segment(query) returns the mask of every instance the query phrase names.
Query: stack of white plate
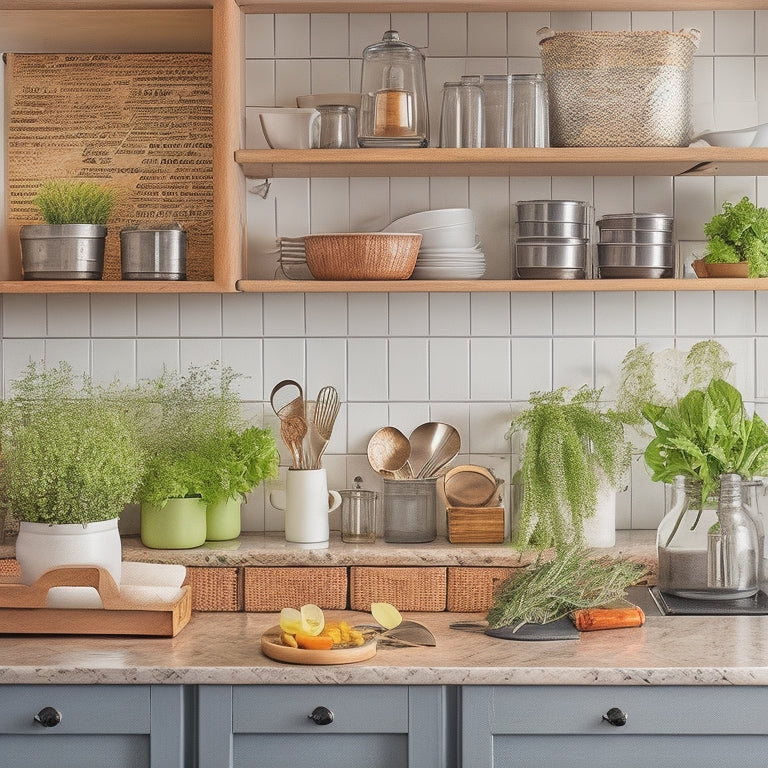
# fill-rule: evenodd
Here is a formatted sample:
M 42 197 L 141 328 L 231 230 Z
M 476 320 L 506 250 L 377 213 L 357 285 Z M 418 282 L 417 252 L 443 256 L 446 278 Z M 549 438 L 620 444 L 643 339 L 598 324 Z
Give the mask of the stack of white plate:
M 411 278 L 429 280 L 476 279 L 484 275 L 486 268 L 485 257 L 476 231 L 474 215 L 470 208 L 455 208 L 430 210 L 414 213 L 396 220 L 384 228 L 383 232 L 410 232 L 422 234 L 422 241 L 417 260 Z
M 307 265 L 306 258 L 304 241 L 304 237 L 281 237 L 278 241 L 280 270 L 281 269 L 286 278 L 301 280 L 314 279 Z

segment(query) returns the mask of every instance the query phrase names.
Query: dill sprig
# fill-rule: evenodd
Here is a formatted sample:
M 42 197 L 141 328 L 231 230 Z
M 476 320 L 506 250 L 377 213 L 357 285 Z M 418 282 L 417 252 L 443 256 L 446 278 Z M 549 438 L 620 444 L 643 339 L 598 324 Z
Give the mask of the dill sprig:
M 553 560 L 532 564 L 521 572 L 513 574 L 497 588 L 487 618 L 490 628 L 511 626 L 514 633 L 527 623 L 545 624 L 563 617 L 574 610 L 597 607 L 624 597 L 627 587 L 639 581 L 647 571 L 644 566 L 624 560 L 615 560 L 607 556 L 590 557 L 590 551 L 580 546 L 568 546 L 558 551 Z

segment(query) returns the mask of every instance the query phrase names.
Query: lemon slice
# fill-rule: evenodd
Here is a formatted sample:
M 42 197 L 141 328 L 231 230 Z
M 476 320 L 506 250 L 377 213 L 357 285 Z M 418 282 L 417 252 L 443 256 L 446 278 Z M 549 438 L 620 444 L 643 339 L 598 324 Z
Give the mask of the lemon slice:
M 301 632 L 311 636 L 317 636 L 322 632 L 325 622 L 323 611 L 317 605 L 311 604 L 304 604 L 300 610 Z
M 397 608 L 390 604 L 385 602 L 371 603 L 370 610 L 375 620 L 387 630 L 397 627 L 402 621 L 402 617 Z
M 294 635 L 298 632 L 302 632 L 302 617 L 299 610 L 292 608 L 282 608 L 280 615 L 280 629 L 287 634 Z

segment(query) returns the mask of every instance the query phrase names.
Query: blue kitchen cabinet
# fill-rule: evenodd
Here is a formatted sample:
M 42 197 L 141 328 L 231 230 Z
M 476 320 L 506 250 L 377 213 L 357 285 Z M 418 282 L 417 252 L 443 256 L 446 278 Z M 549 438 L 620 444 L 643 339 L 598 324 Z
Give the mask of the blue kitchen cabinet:
M 199 768 L 274 768 L 303 765 L 358 765 L 370 768 L 454 768 L 455 750 L 451 740 L 455 737 L 453 690 L 442 686 L 360 685 L 259 685 L 255 686 L 201 686 L 198 691 L 198 725 Z
M 185 690 L 180 686 L 86 685 L 20 685 L 0 687 L 0 765 L 10 768 L 185 768 L 192 765 L 193 745 L 186 740 L 191 736 L 185 721 Z
M 571 768 L 646 768 L 654 766 L 681 768 L 721 768 L 737 764 L 741 768 L 764 768 L 768 763 L 768 688 L 746 686 L 469 686 L 461 690 L 461 765 L 469 768 L 540 768 L 544 766 L 567 766 Z

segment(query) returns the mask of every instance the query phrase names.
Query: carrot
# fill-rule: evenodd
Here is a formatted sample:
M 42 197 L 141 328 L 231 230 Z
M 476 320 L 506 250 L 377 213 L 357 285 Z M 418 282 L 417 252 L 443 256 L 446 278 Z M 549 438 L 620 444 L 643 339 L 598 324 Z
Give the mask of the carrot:
M 299 648 L 311 650 L 330 650 L 333 646 L 333 637 L 319 635 L 317 636 L 312 636 L 300 633 L 295 634 L 296 641 Z
M 645 616 L 640 606 L 629 606 L 618 608 L 605 608 L 583 609 L 572 612 L 571 617 L 577 629 L 581 631 L 588 631 L 615 628 L 635 627 L 642 626 L 645 620 Z

